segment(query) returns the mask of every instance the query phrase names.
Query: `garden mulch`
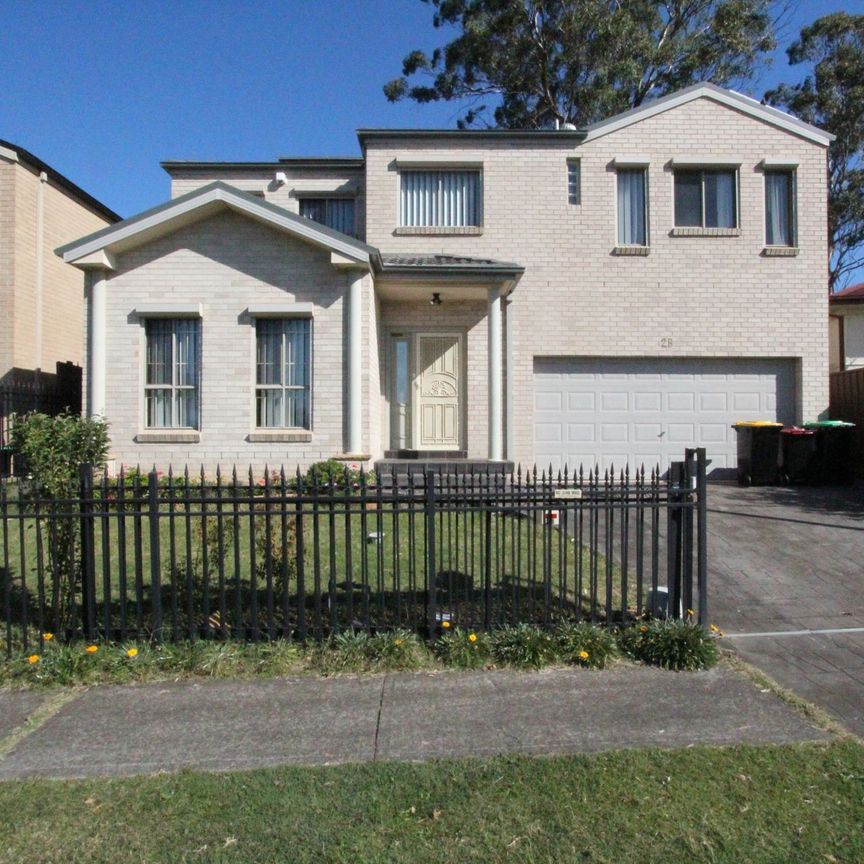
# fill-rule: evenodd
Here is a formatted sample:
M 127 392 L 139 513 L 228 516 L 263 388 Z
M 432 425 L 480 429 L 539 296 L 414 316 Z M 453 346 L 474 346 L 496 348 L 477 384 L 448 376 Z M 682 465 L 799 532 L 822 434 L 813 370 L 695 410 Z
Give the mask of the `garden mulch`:
M 45 697 L 32 691 L 0 691 L 0 712 L 6 721 L 0 734 L 18 737 L 0 761 L 0 781 L 32 777 L 73 778 L 140 774 L 187 769 L 214 771 L 250 769 L 287 764 L 314 765 L 389 760 L 420 761 L 448 757 L 482 757 L 505 753 L 544 754 L 581 753 L 644 747 L 682 748 L 695 745 L 772 744 L 827 740 L 832 736 L 767 690 L 725 665 L 705 672 L 675 673 L 622 663 L 603 671 L 553 668 L 537 672 L 498 670 L 471 672 L 403 673 L 358 677 L 213 680 L 80 688 L 75 697 L 25 735 L 20 728 Z

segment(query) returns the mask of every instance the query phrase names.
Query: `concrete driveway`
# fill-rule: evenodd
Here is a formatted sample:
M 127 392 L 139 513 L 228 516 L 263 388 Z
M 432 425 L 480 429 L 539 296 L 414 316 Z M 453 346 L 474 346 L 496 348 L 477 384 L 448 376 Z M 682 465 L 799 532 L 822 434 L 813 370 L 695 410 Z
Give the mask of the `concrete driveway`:
M 824 708 L 857 735 L 864 736 L 864 488 L 742 488 L 718 483 L 709 485 L 709 588 L 710 618 L 726 632 L 730 644 L 742 658 L 759 667 L 784 686 Z

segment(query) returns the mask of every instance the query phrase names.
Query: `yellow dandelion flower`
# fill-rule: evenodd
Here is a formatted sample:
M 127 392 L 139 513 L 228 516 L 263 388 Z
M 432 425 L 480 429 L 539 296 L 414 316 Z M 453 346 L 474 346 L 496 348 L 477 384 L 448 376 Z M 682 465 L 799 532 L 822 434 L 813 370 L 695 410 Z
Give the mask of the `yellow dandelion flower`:
M 475 633 L 471 633 L 468 637 L 468 641 L 472 643 L 476 642 L 478 637 Z
M 580 651 L 578 656 L 581 660 L 585 660 L 589 659 L 589 654 L 587 651 L 583 650 L 581 651 Z
M 446 620 L 444 622 L 443 620 L 442 625 L 441 625 L 443 629 L 449 629 L 450 627 L 450 622 Z
M 45 632 L 42 637 L 44 641 L 51 641 L 53 638 L 53 633 L 49 632 Z
M 710 627 L 711 632 L 718 633 L 720 632 L 720 628 L 715 624 L 711 624 Z
M 33 654 L 27 658 L 29 665 L 33 665 L 37 664 L 40 660 L 40 656 L 37 654 Z
M 89 645 L 85 648 L 86 652 L 90 654 L 94 654 L 99 650 L 97 645 Z
M 138 649 L 134 647 L 130 647 L 126 652 L 126 656 L 130 658 L 135 658 L 138 654 Z
M 691 617 L 693 617 L 695 614 L 694 610 L 690 609 L 687 610 L 687 615 Z
M 398 639 L 394 640 L 394 645 L 397 646 L 397 647 L 402 645 L 402 641 L 401 639 Z
M 648 627 L 646 625 L 642 625 L 641 627 L 640 625 L 640 630 L 643 634 L 644 633 L 648 631 Z

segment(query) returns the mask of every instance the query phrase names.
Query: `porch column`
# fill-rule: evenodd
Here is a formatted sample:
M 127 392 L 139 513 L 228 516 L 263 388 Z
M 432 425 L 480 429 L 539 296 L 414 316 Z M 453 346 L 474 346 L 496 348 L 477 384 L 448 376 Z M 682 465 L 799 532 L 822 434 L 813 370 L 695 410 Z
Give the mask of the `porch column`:
M 487 314 L 488 328 L 488 396 L 489 460 L 503 460 L 503 405 L 502 400 L 503 378 L 502 317 L 502 301 L 499 289 L 495 287 L 489 289 Z
M 348 384 L 349 418 L 349 429 L 348 452 L 352 454 L 362 453 L 362 294 L 363 270 L 351 270 L 349 289 L 349 336 L 348 357 L 349 377 Z
M 106 294 L 107 271 L 103 269 L 88 270 L 89 289 L 88 294 L 88 327 L 87 402 L 87 415 L 92 418 L 104 418 L 106 414 Z

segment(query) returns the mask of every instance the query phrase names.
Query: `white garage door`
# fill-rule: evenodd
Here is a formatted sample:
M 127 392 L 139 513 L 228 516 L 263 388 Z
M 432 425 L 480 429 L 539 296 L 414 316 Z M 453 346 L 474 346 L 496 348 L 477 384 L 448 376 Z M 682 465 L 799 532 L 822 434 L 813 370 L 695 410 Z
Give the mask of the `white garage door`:
M 793 361 L 764 359 L 534 358 L 534 389 L 535 453 L 538 467 L 591 466 L 598 464 L 604 469 L 613 464 L 616 468 L 660 465 L 664 471 L 670 462 L 682 459 L 686 447 L 704 446 L 711 461 L 709 471 L 736 467 L 736 436 L 731 424 L 740 419 L 778 420 L 787 424 L 795 421 L 795 377 Z

